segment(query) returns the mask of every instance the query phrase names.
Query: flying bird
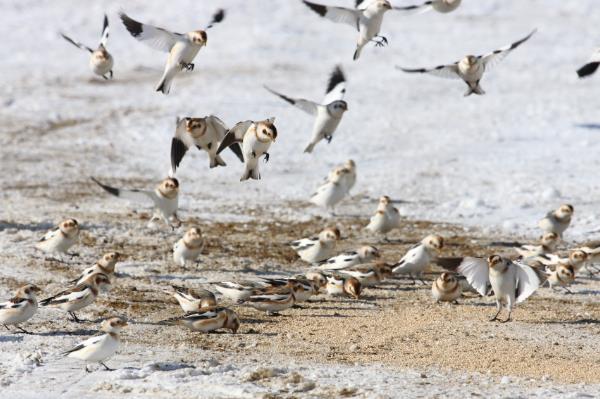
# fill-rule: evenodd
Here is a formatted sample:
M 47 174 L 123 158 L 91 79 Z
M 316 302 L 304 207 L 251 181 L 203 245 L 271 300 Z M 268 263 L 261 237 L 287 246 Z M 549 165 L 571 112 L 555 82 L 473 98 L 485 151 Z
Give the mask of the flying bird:
M 114 196 L 138 202 L 147 202 L 149 199 L 154 204 L 155 210 L 149 224 L 152 225 L 157 220 L 162 219 L 165 223 L 173 228 L 181 223 L 177 216 L 178 205 L 179 183 L 177 179 L 170 177 L 165 179 L 152 191 L 148 190 L 128 189 L 123 189 L 117 188 L 103 184 L 93 177 L 90 178 L 105 191 Z
M 192 62 L 201 48 L 207 44 L 207 35 L 206 30 L 211 28 L 216 24 L 222 22 L 225 16 L 225 10 L 219 9 L 213 16 L 211 23 L 203 30 L 191 31 L 183 34 L 174 32 L 161 28 L 139 22 L 131 18 L 124 13 L 119 14 L 122 21 L 126 28 L 133 37 L 140 41 L 157 50 L 170 53 L 161 79 L 156 87 L 156 91 L 160 91 L 164 94 L 168 94 L 174 77 L 182 70 L 192 71 L 195 68 Z
M 220 154 L 224 149 L 237 143 L 241 143 L 245 169 L 240 181 L 251 179 L 257 180 L 261 179 L 258 162 L 261 156 L 265 156 L 265 162 L 268 162 L 270 156 L 268 152 L 271 145 L 277 138 L 277 130 L 274 124 L 275 118 L 271 118 L 266 120 L 256 122 L 249 120 L 237 123 L 234 127 L 229 130 L 220 144 L 216 154 Z
M 313 128 L 311 141 L 304 151 L 308 154 L 312 152 L 316 144 L 325 138 L 329 144 L 344 114 L 348 109 L 347 102 L 343 100 L 346 90 L 346 78 L 340 66 L 336 66 L 331 74 L 326 91 L 326 95 L 323 102 L 319 103 L 309 100 L 289 97 L 273 90 L 266 86 L 265 87 L 268 91 L 301 110 L 315 117 Z
M 79 42 L 74 41 L 74 40 L 62 33 L 60 33 L 63 38 L 72 44 L 81 49 L 88 51 L 90 55 L 89 65 L 91 70 L 96 74 L 107 80 L 112 79 L 113 75 L 112 69 L 114 61 L 112 55 L 107 51 L 106 46 L 109 34 L 109 28 L 108 17 L 104 15 L 103 25 L 100 43 L 95 50 Z
M 356 9 L 323 5 L 304 0 L 304 4 L 319 15 L 334 22 L 347 24 L 351 26 L 359 32 L 356 49 L 353 58 L 355 61 L 359 58 L 362 50 L 365 45 L 372 41 L 378 46 L 382 47 L 388 44 L 387 38 L 379 35 L 383 19 L 385 12 L 394 9 L 388 0 L 373 0 L 367 3 L 364 8 Z M 372 40 L 376 38 L 380 40 Z
M 396 68 L 408 73 L 425 73 L 444 78 L 454 78 L 461 79 L 467 84 L 468 88 L 464 95 L 465 97 L 474 94 L 481 95 L 485 94 L 484 90 L 480 87 L 480 82 L 485 72 L 491 69 L 506 57 L 512 51 L 528 40 L 537 30 L 533 30 L 529 35 L 509 45 L 500 48 L 484 55 L 477 56 L 473 55 L 468 55 L 461 60 L 449 65 L 442 65 L 432 68 L 418 68 L 414 69 L 399 67 Z
M 218 166 L 226 166 L 225 162 L 217 153 L 218 147 L 223 140 L 228 130 L 223 121 L 214 115 L 210 115 L 202 118 L 178 118 L 176 124 L 175 135 L 172 140 L 171 147 L 171 171 L 170 175 L 174 176 L 176 170 L 179 166 L 183 158 L 188 150 L 195 146 L 201 151 L 206 151 L 209 157 L 209 165 L 211 169 Z M 239 143 L 234 143 L 229 147 L 243 163 L 243 155 Z
M 455 10 L 461 4 L 461 0 L 431 0 L 415 5 L 398 7 L 394 7 L 395 10 L 406 11 L 410 11 L 425 12 L 430 10 L 434 10 L 441 13 L 448 13 Z M 356 8 L 365 8 L 372 0 L 356 0 Z

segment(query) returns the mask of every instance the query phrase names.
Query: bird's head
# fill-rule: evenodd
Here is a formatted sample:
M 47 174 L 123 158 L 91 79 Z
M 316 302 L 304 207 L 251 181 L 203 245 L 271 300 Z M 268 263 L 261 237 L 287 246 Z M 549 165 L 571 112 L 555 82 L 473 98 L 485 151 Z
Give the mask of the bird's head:
M 268 141 L 275 142 L 278 134 L 277 130 L 273 122 L 269 120 L 263 121 L 258 123 L 256 127 L 257 135 L 261 141 Z
M 179 183 L 177 179 L 172 177 L 170 177 L 163 180 L 159 185 L 158 189 L 161 194 L 166 197 L 172 199 L 176 197 L 178 193 L 179 189 Z
M 128 325 L 126 319 L 121 317 L 111 317 L 111 318 L 104 320 L 101 325 L 101 330 L 108 333 L 119 333 L 122 329 Z
M 34 297 L 37 293 L 41 292 L 41 289 L 37 286 L 33 284 L 28 284 L 18 289 L 16 297 L 25 297 L 29 298 Z
M 562 204 L 555 212 L 556 216 L 560 219 L 569 218 L 573 215 L 574 211 L 574 209 L 572 205 L 568 204 Z
M 444 238 L 438 235 L 429 235 L 422 240 L 422 244 L 426 246 L 428 248 L 433 250 L 438 251 L 442 249 L 444 245 Z
M 59 224 L 60 229 L 66 236 L 71 237 L 78 234 L 79 232 L 79 225 L 76 219 L 67 219 Z
M 202 236 L 200 228 L 196 227 L 192 227 L 194 228 L 191 228 L 185 233 L 184 238 L 184 242 L 189 245 L 193 246 L 197 246 L 201 244 L 202 242 Z
M 346 278 L 343 284 L 343 291 L 354 299 L 359 299 L 361 292 L 361 284 L 359 280 L 353 277 Z
M 207 127 L 205 118 L 185 118 L 185 126 L 186 130 L 192 137 L 197 138 L 201 137 L 205 132 Z
M 335 228 L 327 228 L 320 233 L 319 238 L 321 242 L 329 243 L 331 242 L 335 242 L 340 239 L 341 234 L 339 229 L 334 227 Z
M 379 250 L 376 248 L 372 246 L 364 246 L 360 248 L 359 248 L 358 252 L 361 258 L 366 261 L 369 261 L 376 258 L 380 258 L 381 255 Z
M 206 46 L 207 42 L 207 35 L 205 31 L 201 30 L 198 30 L 187 33 L 189 41 L 195 45 L 200 46 Z
M 508 259 L 504 258 L 499 255 L 493 255 L 487 258 L 489 268 L 498 271 L 504 271 L 508 265 L 510 261 Z
M 226 312 L 227 318 L 224 325 L 224 328 L 229 329 L 235 334 L 239 328 L 241 323 L 238 316 L 233 310 L 227 309 Z

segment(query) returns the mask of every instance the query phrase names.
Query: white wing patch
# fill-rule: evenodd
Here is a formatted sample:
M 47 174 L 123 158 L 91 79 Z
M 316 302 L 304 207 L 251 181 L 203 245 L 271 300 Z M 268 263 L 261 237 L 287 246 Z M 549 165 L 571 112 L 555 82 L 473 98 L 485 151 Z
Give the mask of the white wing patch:
M 485 259 L 472 257 L 465 257 L 462 263 L 458 266 L 457 271 L 466 277 L 466 278 L 469 283 L 480 295 L 485 296 L 487 292 L 488 285 L 490 284 L 489 277 L 488 263 Z

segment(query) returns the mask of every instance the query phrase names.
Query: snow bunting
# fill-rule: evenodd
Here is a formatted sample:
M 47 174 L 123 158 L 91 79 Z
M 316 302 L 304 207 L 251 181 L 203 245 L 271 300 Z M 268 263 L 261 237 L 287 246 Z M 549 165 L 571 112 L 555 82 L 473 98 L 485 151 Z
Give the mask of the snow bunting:
M 540 255 L 550 254 L 556 251 L 557 245 L 558 245 L 559 237 L 556 233 L 550 232 L 552 233 L 544 233 L 540 239 L 540 243 L 537 245 L 524 245 L 515 248 L 517 253 L 524 258 L 533 257 Z
M 432 295 L 437 303 L 442 302 L 450 302 L 457 303 L 457 299 L 461 297 L 462 293 L 462 288 L 454 274 L 444 272 L 433 282 L 432 289 Z
M 362 287 L 373 286 L 378 284 L 392 275 L 392 267 L 383 262 L 375 262 L 377 263 L 361 264 L 338 270 L 339 274 L 346 275 L 356 278 L 360 282 Z
M 133 37 L 140 41 L 157 50 L 169 53 L 166 65 L 162 77 L 155 90 L 168 95 L 172 82 L 175 76 L 184 69 L 190 71 L 194 69 L 194 65 L 192 62 L 201 48 L 207 44 L 207 35 L 205 30 L 222 21 L 225 16 L 224 10 L 220 9 L 213 16 L 211 23 L 203 30 L 190 31 L 184 34 L 176 33 L 169 31 L 165 29 L 142 23 L 132 19 L 124 13 L 119 14 L 122 21 L 126 28 Z
M 201 253 L 204 246 L 204 242 L 200 228 L 195 227 L 188 230 L 181 239 L 174 244 L 173 249 L 173 258 L 176 263 L 183 267 L 185 267 L 188 262 L 195 262 Z
M 600 48 L 595 50 L 590 59 L 588 63 L 587 63 L 577 70 L 577 74 L 579 78 L 583 78 L 588 77 L 594 74 L 598 68 L 600 64 Z
M 320 263 L 318 268 L 322 270 L 334 270 L 343 269 L 368 262 L 381 256 L 379 250 L 372 246 L 363 246 L 354 251 L 345 252 L 339 255 L 330 258 Z
M 317 189 L 315 193 L 310 197 L 310 202 L 318 206 L 329 209 L 333 212 L 334 207 L 345 198 L 348 193 L 347 185 L 345 184 L 344 177 L 350 172 L 344 168 L 338 168 L 331 174 L 329 179 Z
M 15 296 L 8 301 L 0 304 L 0 323 L 8 330 L 10 330 L 8 326 L 13 325 L 24 333 L 28 334 L 30 333 L 18 325 L 27 321 L 36 313 L 38 306 L 36 294 L 42 290 L 33 284 L 27 284 L 16 291 Z
M 474 94 L 481 95 L 486 94 L 480 86 L 480 82 L 485 72 L 489 70 L 505 58 L 508 54 L 530 38 L 537 30 L 533 30 L 528 36 L 509 45 L 502 47 L 487 54 L 478 56 L 468 55 L 461 60 L 449 65 L 441 65 L 434 68 L 419 68 L 415 69 L 396 67 L 404 72 L 413 73 L 426 73 L 445 78 L 457 78 L 461 79 L 467 84 L 468 88 L 464 95 L 465 97 Z
M 269 285 L 254 292 L 257 293 L 274 293 L 279 290 L 285 290 L 289 289 L 293 290 L 295 298 L 295 303 L 299 303 L 307 301 L 312 295 L 318 294 L 319 287 L 316 283 L 301 275 L 291 278 L 261 278 L 262 281 Z
M 292 98 L 277 92 L 265 86 L 268 91 L 301 110 L 315 117 L 312 133 L 312 137 L 310 142 L 303 152 L 307 153 L 311 153 L 316 145 L 323 139 L 330 143 L 337 128 L 344 114 L 348 109 L 347 102 L 343 100 L 346 90 L 346 79 L 340 66 L 336 66 L 329 80 L 324 101 L 321 104 L 316 102 L 299 98 Z
M 444 244 L 443 236 L 435 235 L 430 235 L 426 237 L 419 243 L 411 248 L 398 263 L 394 265 L 392 272 L 395 274 L 408 274 L 412 279 L 414 285 L 415 281 L 414 276 L 417 276 L 423 284 L 425 284 L 421 277 L 422 274 L 437 255 L 437 252 L 443 248 Z
M 357 41 L 357 46 L 352 59 L 356 60 L 359 58 L 362 50 L 365 45 L 372 41 L 378 46 L 383 46 L 388 44 L 387 39 L 379 34 L 385 12 L 394 9 L 388 0 L 376 0 L 365 3 L 364 9 L 352 9 L 340 7 L 327 6 L 310 2 L 304 0 L 303 2 L 312 10 L 321 16 L 334 22 L 343 23 L 347 24 L 358 30 L 359 34 Z M 381 40 L 372 40 L 378 38 Z
M 102 273 L 108 276 L 112 276 L 115 270 L 116 263 L 122 259 L 122 255 L 117 252 L 111 252 L 104 255 L 97 263 L 92 266 L 85 269 L 80 275 L 77 279 L 71 281 L 71 284 L 78 285 L 82 283 L 86 278 L 92 274 L 97 273 Z
M 575 279 L 575 270 L 573 266 L 569 265 L 561 264 L 557 264 L 553 270 L 549 266 L 546 270 L 547 280 L 551 289 L 556 290 L 556 286 L 562 287 L 567 293 L 572 293 L 568 287 Z
M 75 41 L 61 32 L 61 36 L 70 43 L 81 49 L 88 51 L 90 55 L 89 65 L 91 70 L 96 74 L 107 80 L 113 78 L 113 72 L 112 70 L 114 61 L 112 55 L 107 51 L 106 46 L 109 34 L 109 28 L 108 19 L 105 13 L 103 24 L 101 39 L 97 49 L 95 50 L 80 43 Z
M 274 315 L 281 311 L 292 307 L 295 303 L 294 291 L 289 288 L 285 290 L 277 290 L 272 293 L 261 293 L 253 294 L 237 303 L 248 306 L 260 311 L 265 311 L 267 315 Z
M 244 280 L 236 282 L 232 281 L 227 281 L 216 283 L 214 283 L 214 287 L 220 294 L 234 302 L 238 302 L 247 298 L 253 294 L 256 290 L 267 287 L 269 284 L 263 281 Z
M 382 196 L 379 201 L 378 207 L 374 216 L 372 216 L 369 223 L 365 228 L 373 233 L 385 235 L 394 229 L 399 228 L 400 226 L 400 214 L 397 208 L 392 205 L 390 197 L 386 196 Z
M 80 322 L 75 313 L 75 312 L 93 304 L 98 295 L 100 290 L 105 290 L 111 284 L 108 276 L 101 273 L 94 273 L 86 278 L 83 283 L 79 285 L 61 292 L 49 298 L 40 301 L 40 306 L 48 306 L 57 307 L 69 313 L 73 321 Z
M 317 263 L 325 260 L 332 256 L 335 250 L 336 243 L 340 238 L 340 231 L 336 228 L 327 228 L 320 233 L 318 237 L 312 238 L 306 238 L 294 241 L 290 243 L 291 247 L 295 250 L 302 260 L 309 263 Z
M 228 130 L 223 121 L 214 115 L 210 115 L 202 118 L 178 118 L 176 124 L 175 135 L 172 140 L 171 149 L 171 171 L 170 175 L 174 176 L 175 172 L 189 148 L 196 147 L 202 151 L 206 151 L 209 157 L 209 164 L 210 168 L 227 165 L 217 152 L 219 145 L 224 138 Z M 243 163 L 243 155 L 239 143 L 234 143 L 229 147 Z
M 177 324 L 182 325 L 193 331 L 208 333 L 222 328 L 231 330 L 235 334 L 239 328 L 240 324 L 240 320 L 238 316 L 233 310 L 222 307 L 214 307 L 208 309 L 200 308 L 192 312 L 179 317 L 176 317 L 162 321 L 158 324 L 168 324 L 172 325 Z
M 177 179 L 172 177 L 166 178 L 158 185 L 154 191 L 149 191 L 134 189 L 120 189 L 103 184 L 93 177 L 91 179 L 108 193 L 114 196 L 127 199 L 132 201 L 145 202 L 149 200 L 153 202 L 155 209 L 153 216 L 148 225 L 153 226 L 155 221 L 162 219 L 168 225 L 174 228 L 181 224 L 177 216 L 178 205 L 179 183 Z
M 90 362 L 101 364 L 107 371 L 113 371 L 104 362 L 115 354 L 119 347 L 120 343 L 120 333 L 122 329 L 128 325 L 125 319 L 118 317 L 113 317 L 103 321 L 100 328 L 105 334 L 94 336 L 82 342 L 78 345 L 69 350 L 62 353 L 68 357 Z M 87 364 L 85 370 L 89 372 Z
M 325 288 L 327 283 L 327 279 L 324 273 L 318 270 L 308 270 L 304 275 L 308 280 L 313 282 L 313 283 L 318 289 L 319 290 Z
M 461 4 L 461 0 L 429 0 L 417 5 L 399 7 L 395 7 L 394 9 L 406 11 L 416 11 L 425 12 L 430 10 L 434 10 L 441 13 L 448 13 L 455 10 Z
M 59 224 L 55 229 L 48 232 L 41 238 L 36 247 L 39 249 L 49 253 L 62 253 L 66 254 L 70 248 L 78 242 L 79 238 L 80 228 L 76 219 L 67 219 Z
M 491 284 L 496 300 L 497 308 L 497 312 L 489 321 L 496 321 L 504 305 L 507 308 L 508 316 L 503 322 L 511 321 L 511 314 L 514 305 L 522 302 L 535 292 L 540 287 L 542 280 L 539 271 L 527 265 L 496 255 L 492 255 L 487 260 L 479 258 L 466 257 L 457 269 L 457 271 L 465 276 L 470 284 L 479 294 L 483 296 L 487 295 L 488 285 Z
M 569 227 L 574 211 L 573 205 L 568 204 L 563 204 L 557 209 L 548 213 L 537 225 L 546 233 L 556 233 L 561 239 L 565 230 Z
M 349 296 L 355 299 L 359 299 L 361 292 L 362 287 L 360 282 L 357 278 L 339 273 L 334 272 L 330 274 L 326 274 L 327 282 L 325 289 L 326 293 L 331 296 Z
M 275 118 L 271 118 L 263 121 L 255 122 L 250 120 L 237 123 L 234 127 L 229 130 L 220 144 L 216 154 L 219 154 L 226 148 L 236 143 L 242 143 L 242 150 L 245 166 L 245 170 L 240 181 L 251 179 L 257 180 L 261 178 L 258 165 L 259 158 L 264 155 L 265 157 L 265 162 L 268 162 L 270 156 L 268 152 L 271 145 L 277 138 L 277 130 L 274 124 Z
M 200 309 L 205 309 L 217 307 L 217 302 L 214 293 L 205 289 L 193 289 L 177 286 L 172 286 L 174 292 L 167 292 L 174 296 L 182 309 L 185 313 L 189 313 L 196 312 Z
M 585 251 L 577 249 L 570 252 L 567 258 L 562 258 L 559 256 L 552 254 L 541 255 L 534 257 L 526 259 L 525 262 L 529 264 L 529 262 L 538 262 L 545 266 L 549 267 L 553 267 L 560 264 L 565 265 L 569 265 L 574 268 L 575 272 L 579 272 L 583 268 L 585 264 L 588 259 L 588 255 Z

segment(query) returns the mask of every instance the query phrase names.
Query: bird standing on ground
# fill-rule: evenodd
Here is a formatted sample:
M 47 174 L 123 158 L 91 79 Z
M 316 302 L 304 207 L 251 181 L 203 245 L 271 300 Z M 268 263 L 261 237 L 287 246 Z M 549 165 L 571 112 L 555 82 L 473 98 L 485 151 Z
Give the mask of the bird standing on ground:
M 38 308 L 36 293 L 41 292 L 41 289 L 32 284 L 27 284 L 16 291 L 15 296 L 8 301 L 0 304 L 0 323 L 8 330 L 10 330 L 8 326 L 13 325 L 23 333 L 30 334 L 18 324 L 28 321 L 36 312 Z

